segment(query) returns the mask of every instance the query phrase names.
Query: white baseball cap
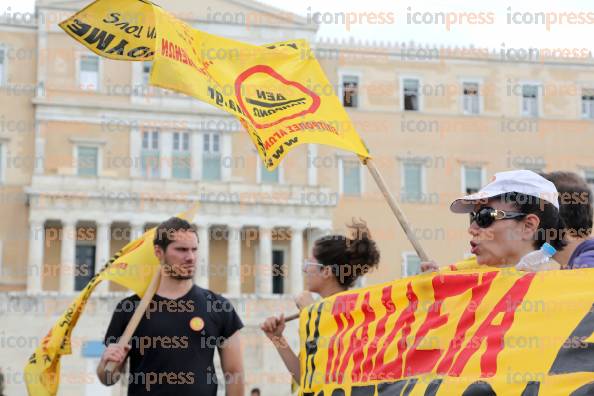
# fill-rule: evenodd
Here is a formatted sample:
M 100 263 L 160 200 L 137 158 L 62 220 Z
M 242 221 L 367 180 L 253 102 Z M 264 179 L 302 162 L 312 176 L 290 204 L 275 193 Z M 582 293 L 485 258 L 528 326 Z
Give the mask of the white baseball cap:
M 450 206 L 450 210 L 455 213 L 468 213 L 472 211 L 474 206 L 477 202 L 501 195 L 506 193 L 515 192 L 536 197 L 549 202 L 559 209 L 558 196 L 558 192 L 554 184 L 531 170 L 515 170 L 496 173 L 490 182 L 476 193 L 456 199 Z

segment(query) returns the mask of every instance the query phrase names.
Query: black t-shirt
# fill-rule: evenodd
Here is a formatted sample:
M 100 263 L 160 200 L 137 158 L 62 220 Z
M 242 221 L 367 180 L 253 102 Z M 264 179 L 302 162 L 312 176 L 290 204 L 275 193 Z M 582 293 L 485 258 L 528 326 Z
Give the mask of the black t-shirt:
M 193 395 L 215 396 L 217 392 L 217 381 L 213 363 L 214 351 L 228 338 L 244 326 L 234 308 L 227 299 L 210 291 L 194 285 L 187 294 L 174 300 L 155 295 L 133 336 L 131 341 L 130 360 L 130 371 L 125 378 L 129 384 L 128 396 L 147 395 L 174 395 L 178 396 Z M 116 343 L 123 332 L 140 300 L 138 296 L 134 295 L 119 302 L 114 312 L 104 340 L 105 345 Z

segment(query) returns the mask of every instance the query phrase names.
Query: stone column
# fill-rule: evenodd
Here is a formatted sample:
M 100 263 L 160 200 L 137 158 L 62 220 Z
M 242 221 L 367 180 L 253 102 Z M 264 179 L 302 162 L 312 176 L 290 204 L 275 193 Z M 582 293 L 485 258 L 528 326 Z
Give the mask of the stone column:
M 43 269 L 44 247 L 45 236 L 44 221 L 35 219 L 30 221 L 29 226 L 29 247 L 27 273 L 27 293 L 30 294 L 40 293 L 42 290 L 42 277 Z
M 106 220 L 101 220 L 96 222 L 96 241 L 95 264 L 95 274 L 99 273 L 106 263 L 110 258 L 111 227 L 111 222 Z M 108 289 L 108 281 L 104 281 L 96 285 L 95 292 L 106 292 Z
M 199 241 L 198 248 L 198 258 L 196 272 L 194 278 L 196 284 L 203 288 L 208 289 L 209 285 L 209 251 L 210 239 L 209 224 L 198 225 L 198 237 Z
M 139 238 L 139 237 L 143 235 L 144 231 L 144 223 L 142 222 L 132 222 L 130 225 L 130 231 L 131 229 L 130 236 L 130 241 L 132 241 Z
M 261 226 L 259 229 L 259 260 L 256 264 L 256 293 L 260 295 L 267 295 L 272 294 L 272 248 L 271 229 L 267 227 Z
M 228 253 L 227 276 L 227 293 L 231 296 L 238 296 L 241 292 L 241 273 L 240 269 L 241 259 L 241 226 L 235 225 L 228 225 Z
M 74 292 L 75 275 L 76 265 L 75 261 L 76 259 L 75 255 L 76 243 L 76 221 L 69 219 L 67 220 L 62 220 L 61 256 L 60 275 L 60 293 L 67 294 Z
M 291 227 L 291 244 L 290 248 L 291 260 L 290 266 L 291 292 L 294 295 L 303 291 L 303 275 L 302 271 L 303 255 L 303 228 L 299 227 Z

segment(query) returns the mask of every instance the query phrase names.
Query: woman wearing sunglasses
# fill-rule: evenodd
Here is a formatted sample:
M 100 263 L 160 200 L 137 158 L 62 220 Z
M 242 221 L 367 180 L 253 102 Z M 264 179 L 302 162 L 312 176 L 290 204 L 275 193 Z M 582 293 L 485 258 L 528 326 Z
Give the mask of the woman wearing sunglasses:
M 558 193 L 554 184 L 534 172 L 527 169 L 497 173 L 492 182 L 481 189 L 478 193 L 455 200 L 449 208 L 455 213 L 470 213 L 470 225 L 468 231 L 472 237 L 470 243 L 471 253 L 476 255 L 478 265 L 501 266 L 515 266 L 524 255 L 539 249 L 546 241 L 558 250 L 562 250 L 566 243 L 563 239 L 563 231 L 564 225 L 559 215 Z
M 470 245 L 470 252 L 475 255 L 477 264 L 499 267 L 515 266 L 524 255 L 539 249 L 546 241 L 559 251 L 567 244 L 563 239 L 563 231 L 564 225 L 559 215 L 558 194 L 554 184 L 534 172 L 527 170 L 517 170 L 497 173 L 491 182 L 476 193 L 456 200 L 452 203 L 450 208 L 453 213 L 468 213 L 470 222 L 468 231 L 471 236 Z M 436 263 L 431 262 L 422 264 L 423 271 L 437 270 Z
M 379 263 L 380 255 L 375 243 L 371 238 L 369 230 L 364 222 L 354 223 L 348 226 L 353 233 L 353 239 L 340 235 L 332 235 L 323 237 L 315 241 L 312 251 L 312 258 L 305 260 L 303 264 L 304 277 L 307 291 L 316 293 L 325 298 L 346 290 L 353 286 L 357 279 L 365 274 Z M 300 381 L 300 371 L 299 360 L 296 354 L 292 351 L 283 335 L 285 327 L 285 320 L 283 314 L 279 317 L 270 317 L 261 325 L 261 329 L 274 344 L 283 361 L 297 383 Z

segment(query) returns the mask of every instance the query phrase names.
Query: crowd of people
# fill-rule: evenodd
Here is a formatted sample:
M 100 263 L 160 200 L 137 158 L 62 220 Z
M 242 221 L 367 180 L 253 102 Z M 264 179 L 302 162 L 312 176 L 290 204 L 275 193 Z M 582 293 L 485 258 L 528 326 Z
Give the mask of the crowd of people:
M 185 299 L 195 308 L 191 312 L 166 310 L 142 319 L 133 336 L 142 341 L 123 346 L 116 343 L 133 313 L 122 309 L 124 302 L 138 303 L 139 297 L 133 296 L 120 302 L 114 313 L 105 338 L 106 347 L 97 371 L 100 381 L 107 385 L 115 383 L 122 374 L 124 363 L 130 356 L 129 395 L 142 395 L 152 389 L 157 394 L 194 395 L 216 395 L 218 385 L 213 362 L 214 348 L 218 350 L 225 379 L 226 395 L 243 395 L 244 373 L 240 333 L 243 323 L 234 309 L 220 310 L 209 309 L 215 301 L 224 307 L 233 307 L 225 298 L 193 283 L 198 245 L 196 230 L 185 220 L 173 218 L 157 226 L 154 242 L 156 254 L 162 265 L 162 279 L 154 299 L 176 305 Z M 527 169 L 497 173 L 490 182 L 476 193 L 454 200 L 450 207 L 451 212 L 469 215 L 469 243 L 472 259 L 448 266 L 432 261 L 422 263 L 422 272 L 485 266 L 496 267 L 515 267 L 528 255 L 546 246 L 550 246 L 555 264 L 529 269 L 534 271 L 594 267 L 594 239 L 591 239 L 593 210 L 591 192 L 586 182 L 576 174 L 568 172 L 536 173 Z M 379 264 L 380 253 L 365 222 L 355 221 L 348 227 L 351 235 L 328 235 L 315 241 L 311 254 L 303 263 L 306 291 L 295 298 L 295 303 L 300 310 L 314 302 L 311 292 L 325 298 L 352 288 L 357 280 Z M 298 383 L 300 379 L 299 358 L 291 349 L 284 335 L 285 316 L 270 316 L 260 326 L 265 335 L 272 341 L 291 376 Z M 171 339 L 185 340 L 185 349 L 171 349 Z M 138 348 L 146 338 L 153 341 L 157 336 L 160 343 L 151 343 L 152 348 Z M 116 362 L 116 372 L 106 372 L 106 364 Z M 259 396 L 261 391 L 255 387 L 250 395 Z M 215 343 L 205 341 L 215 339 Z

